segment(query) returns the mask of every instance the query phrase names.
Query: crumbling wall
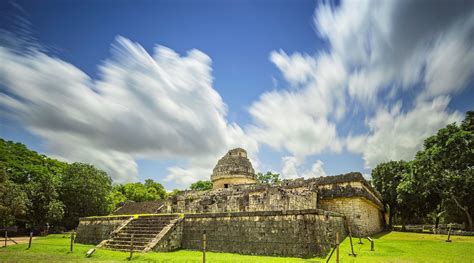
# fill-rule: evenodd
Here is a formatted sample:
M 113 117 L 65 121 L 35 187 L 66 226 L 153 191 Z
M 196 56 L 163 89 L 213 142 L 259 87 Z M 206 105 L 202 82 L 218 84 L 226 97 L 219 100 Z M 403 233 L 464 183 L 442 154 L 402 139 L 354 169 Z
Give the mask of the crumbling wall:
M 202 235 L 206 230 L 207 242 L 207 249 L 210 251 L 262 255 L 301 257 L 323 256 L 328 253 L 335 240 L 335 233 L 339 232 L 342 239 L 346 234 L 344 227 L 344 218 L 339 214 L 315 209 L 313 210 L 286 211 L 273 211 L 203 214 L 193 214 L 185 215 L 184 222 L 182 245 L 183 249 L 191 249 L 198 250 L 202 249 Z
M 379 207 L 375 206 L 373 203 L 362 197 L 343 197 L 339 198 L 329 199 L 319 201 L 319 206 L 321 209 L 338 212 L 346 216 L 347 226 L 351 227 L 351 230 L 354 236 L 365 236 L 374 234 L 382 231 L 384 227 L 383 215 Z
M 162 212 L 173 213 L 209 213 L 232 212 L 259 211 L 272 211 L 276 210 L 280 211 L 307 209 L 317 209 L 317 187 L 313 184 L 294 184 L 276 185 L 236 185 L 227 189 L 219 189 L 208 191 L 184 191 L 167 200 L 166 207 Z
M 102 241 L 109 238 L 111 232 L 112 232 L 131 217 L 125 216 L 121 217 L 109 217 L 87 218 L 81 218 L 78 226 L 77 231 L 76 242 L 86 244 L 90 244 L 97 245 Z

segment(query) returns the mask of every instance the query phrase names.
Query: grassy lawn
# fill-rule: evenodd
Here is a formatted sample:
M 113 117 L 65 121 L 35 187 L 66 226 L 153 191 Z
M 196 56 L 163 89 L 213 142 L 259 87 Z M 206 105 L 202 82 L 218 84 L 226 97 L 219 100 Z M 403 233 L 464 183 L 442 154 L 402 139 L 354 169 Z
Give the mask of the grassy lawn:
M 354 239 L 354 249 L 357 257 L 349 257 L 350 246 L 348 238 L 345 239 L 340 248 L 341 262 L 474 262 L 474 237 L 464 237 L 452 236 L 453 243 L 445 242 L 447 236 L 411 233 L 392 232 L 375 237 L 375 251 L 370 251 L 370 244 L 367 240 L 363 240 L 363 245 L 358 244 L 358 239 Z M 34 240 L 31 250 L 26 250 L 28 244 L 22 244 L 0 249 L 0 262 L 74 262 L 93 261 L 108 262 L 127 261 L 128 253 L 111 251 L 102 249 L 96 251 L 90 259 L 85 257 L 86 251 L 94 246 L 89 245 L 75 244 L 74 252 L 69 253 L 69 237 L 61 235 L 51 235 Z M 206 256 L 209 262 L 325 262 L 326 260 L 321 258 L 305 259 L 273 257 L 250 256 L 224 253 L 216 253 L 208 252 Z M 151 252 L 146 254 L 135 253 L 132 261 L 158 262 L 202 262 L 202 253 L 198 251 L 181 250 L 176 252 L 162 253 Z M 335 262 L 334 255 L 330 262 Z

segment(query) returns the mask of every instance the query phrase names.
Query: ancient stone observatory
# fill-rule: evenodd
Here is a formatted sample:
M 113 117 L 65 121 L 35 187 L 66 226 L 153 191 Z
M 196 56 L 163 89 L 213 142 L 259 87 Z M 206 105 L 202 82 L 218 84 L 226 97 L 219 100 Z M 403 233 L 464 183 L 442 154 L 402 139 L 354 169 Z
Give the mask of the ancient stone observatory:
M 211 176 L 214 188 L 208 191 L 182 191 L 164 201 L 135 203 L 127 203 L 114 212 L 115 216 L 86 218 L 80 219 L 77 240 L 83 243 L 91 243 L 111 249 L 126 250 L 130 248 L 131 234 L 135 236 L 134 244 L 137 251 L 167 251 L 177 249 L 201 249 L 203 231 L 207 232 L 207 249 L 211 251 L 264 255 L 307 257 L 327 255 L 337 232 L 343 239 L 350 229 L 354 236 L 367 236 L 381 231 L 384 227 L 383 204 L 379 193 L 357 172 L 340 175 L 306 179 L 285 180 L 275 184 L 256 184 L 254 171 L 245 150 L 238 148 L 230 151 L 219 160 Z M 144 216 L 131 216 L 131 214 L 148 214 Z
M 211 176 L 211 180 L 213 184 L 213 189 L 222 188 L 228 188 L 234 185 L 245 184 L 256 184 L 256 177 L 255 172 L 250 161 L 247 157 L 247 153 L 244 149 L 240 148 L 236 148 L 231 150 L 223 157 L 219 160 L 215 167 Z

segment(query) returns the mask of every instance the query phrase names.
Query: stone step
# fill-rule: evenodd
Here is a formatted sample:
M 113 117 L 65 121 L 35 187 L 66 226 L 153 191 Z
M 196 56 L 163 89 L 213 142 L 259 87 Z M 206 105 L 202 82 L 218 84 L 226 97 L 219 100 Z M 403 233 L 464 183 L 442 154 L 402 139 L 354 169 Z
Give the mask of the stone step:
M 111 241 L 126 242 L 130 243 L 131 239 L 130 237 L 117 237 L 112 239 L 111 240 Z M 151 238 L 134 238 L 134 242 L 148 242 L 152 240 L 153 240 L 154 237 L 149 237 Z
M 130 251 L 130 249 L 114 248 L 107 248 L 107 249 L 115 251 L 128 252 Z M 140 252 L 144 250 L 142 249 L 135 249 L 132 251 L 136 252 Z
M 131 227 L 135 227 L 135 228 L 139 227 L 146 228 L 151 228 L 164 227 L 168 225 L 168 223 L 164 224 L 155 224 L 151 225 L 135 224 L 129 224 L 125 227 L 123 228 Z
M 131 222 L 163 222 L 170 221 L 179 217 L 170 217 L 164 218 L 166 217 L 161 217 L 159 218 L 141 218 L 135 219 Z
M 160 232 L 161 232 L 162 228 L 161 229 L 157 229 L 153 230 L 148 229 L 144 230 L 145 229 L 128 229 L 121 232 L 121 233 L 136 234 L 156 234 Z
M 123 241 L 113 240 L 108 242 L 108 246 L 115 245 L 129 245 L 131 244 L 130 241 Z M 147 245 L 152 240 L 142 241 L 135 241 L 134 239 L 134 246 L 140 246 Z
M 130 245 L 128 244 L 120 245 L 122 244 L 111 244 L 106 246 L 108 248 L 122 249 L 126 249 L 130 250 Z M 134 245 L 134 250 L 141 251 L 144 249 L 145 249 L 146 245 Z
M 157 233 L 134 233 L 134 238 L 151 238 L 157 235 L 155 234 Z M 117 237 L 130 238 L 132 233 L 120 232 L 114 237 L 117 238 Z

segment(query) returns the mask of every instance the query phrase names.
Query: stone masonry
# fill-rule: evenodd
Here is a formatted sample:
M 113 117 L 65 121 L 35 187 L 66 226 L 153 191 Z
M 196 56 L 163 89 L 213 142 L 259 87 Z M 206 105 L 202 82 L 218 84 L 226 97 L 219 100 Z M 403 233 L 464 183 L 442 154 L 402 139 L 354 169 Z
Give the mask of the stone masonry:
M 323 256 L 328 253 L 335 240 L 335 233 L 339 232 L 342 240 L 349 229 L 354 236 L 368 236 L 382 231 L 384 227 L 384 207 L 380 194 L 357 172 L 339 175 L 305 179 L 284 180 L 274 184 L 258 184 L 251 164 L 244 149 L 238 148 L 230 151 L 218 161 L 211 177 L 214 186 L 212 190 L 204 191 L 181 191 L 165 200 L 136 203 L 126 203 L 114 212 L 115 217 L 91 218 L 80 219 L 77 241 L 82 243 L 103 244 L 113 249 L 126 249 L 132 232 L 142 239 L 139 244 L 141 251 L 169 251 L 177 249 L 201 249 L 203 231 L 207 236 L 207 246 L 209 251 L 262 255 L 304 257 Z M 139 214 L 152 213 L 148 219 L 137 215 L 133 217 L 123 215 Z

